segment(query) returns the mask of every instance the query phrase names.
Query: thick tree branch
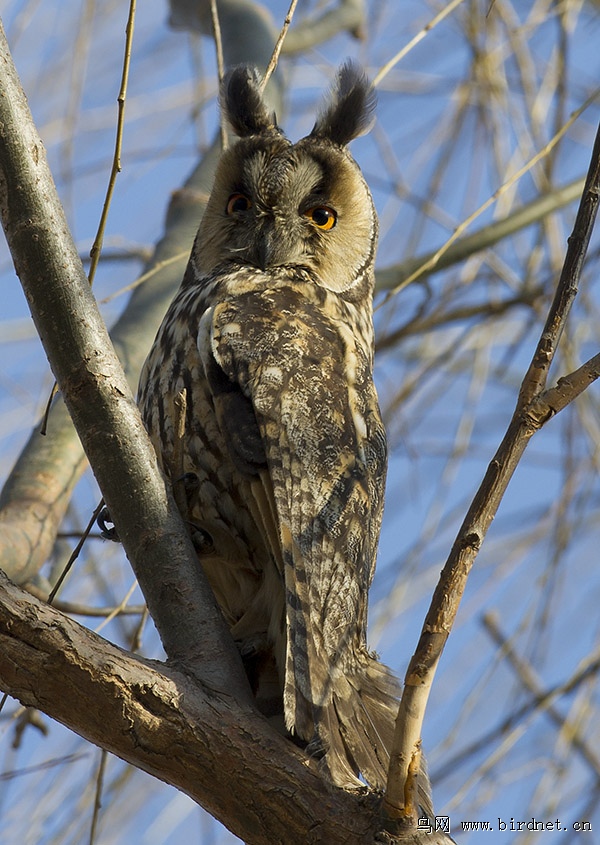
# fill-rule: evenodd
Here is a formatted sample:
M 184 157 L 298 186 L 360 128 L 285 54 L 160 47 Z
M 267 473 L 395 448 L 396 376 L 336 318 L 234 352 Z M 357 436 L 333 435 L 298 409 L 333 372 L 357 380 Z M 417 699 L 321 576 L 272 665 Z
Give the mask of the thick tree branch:
M 286 36 L 283 48 L 284 53 L 294 53 L 311 48 L 333 37 L 343 31 L 347 31 L 355 37 L 360 38 L 364 37 L 364 26 L 366 17 L 365 0 L 339 0 L 337 5 L 314 18 L 306 19 L 294 26 Z M 260 11 L 263 22 L 273 25 L 270 14 L 265 7 L 247 0 L 219 0 L 218 7 L 221 20 L 224 15 L 237 16 L 240 22 L 244 21 L 237 31 L 244 34 L 244 40 L 251 42 L 261 34 L 261 19 L 256 13 Z M 210 4 L 204 0 L 170 0 L 170 25 L 177 29 L 184 29 L 208 34 L 210 30 Z M 261 72 L 267 65 L 254 62 Z
M 159 471 L 156 458 L 124 374 L 114 352 L 72 239 L 46 162 L 45 151 L 36 131 L 0 26 L 0 62 L 3 84 L 0 93 L 0 191 L 2 220 L 6 237 L 41 339 L 72 418 L 170 658 L 185 662 L 188 670 L 212 678 L 215 686 L 246 695 L 239 659 L 198 564 L 195 552 Z M 213 658 L 207 668 L 206 654 Z
M 0 567 L 16 581 L 22 584 L 36 574 L 47 559 L 53 547 L 59 527 L 69 503 L 75 485 L 87 463 L 84 453 L 62 399 L 57 399 L 51 412 L 50 435 L 42 438 L 37 427 L 32 433 L 0 494 Z
M 332 788 L 329 794 L 321 777 L 309 766 L 303 753 L 273 731 L 252 707 L 245 706 L 233 695 L 204 683 L 199 684 L 179 670 L 128 654 L 14 585 L 0 572 L 0 676 L 3 688 L 26 704 L 37 707 L 91 741 L 187 793 L 248 843 L 365 843 L 376 822 L 372 798 L 361 797 Z
M 412 785 L 409 775 L 412 759 L 419 753 L 421 730 L 430 690 L 442 652 L 454 622 L 470 570 L 510 481 L 530 439 L 557 411 L 562 409 L 600 375 L 599 362 L 600 356 L 596 356 L 552 390 L 544 392 L 547 374 L 577 289 L 584 260 L 596 217 L 600 187 L 600 127 L 596 138 L 583 194 L 564 264 L 547 320 L 529 368 L 524 378 L 511 422 L 476 494 L 459 532 L 443 570 L 426 617 L 417 647 L 408 667 L 397 722 L 383 811 L 392 818 L 407 817 L 411 808 Z
M 266 720 L 232 694 L 195 679 L 176 668 L 129 654 L 13 585 L 0 571 L 0 676 L 2 687 L 25 704 L 41 710 L 95 744 L 185 792 L 250 845 L 317 845 L 367 845 L 377 840 L 379 798 L 372 793 L 350 793 L 327 784 L 303 752 L 274 732 Z M 414 832 L 385 841 L 409 845 L 446 845 L 450 840 L 441 833 L 427 835 Z
M 0 496 L 0 565 L 13 580 L 23 584 L 37 572 L 49 556 L 74 487 L 87 463 L 81 444 L 62 399 L 58 398 L 51 409 L 47 437 L 41 437 L 36 427 L 23 450 Z M 148 277 L 144 284 L 136 287 L 126 308 L 111 331 L 111 339 L 127 375 L 131 387 L 135 389 L 140 369 L 162 318 L 183 276 L 188 255 L 210 191 L 215 168 L 220 154 L 220 143 L 218 139 L 203 157 L 180 190 L 174 193 L 166 215 L 165 232 L 141 275 Z M 231 65 L 246 61 L 264 66 L 270 57 L 276 37 L 276 29 L 255 4 L 247 4 L 242 14 L 238 14 L 233 3 L 221 13 L 225 44 L 225 63 Z M 273 108 L 280 112 L 281 94 L 279 83 L 273 80 L 267 92 Z M 253 32 L 253 37 L 239 37 L 240 32 Z M 33 191 L 36 186 L 28 185 L 24 190 Z M 57 256 L 63 253 L 59 246 Z

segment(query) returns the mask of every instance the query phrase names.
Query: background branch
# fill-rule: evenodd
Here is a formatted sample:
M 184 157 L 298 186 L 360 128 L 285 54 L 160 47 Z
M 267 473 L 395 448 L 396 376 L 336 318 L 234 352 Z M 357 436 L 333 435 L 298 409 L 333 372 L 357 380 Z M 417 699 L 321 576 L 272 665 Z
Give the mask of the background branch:
M 511 236 L 522 229 L 535 224 L 554 212 L 580 198 L 585 184 L 585 179 L 581 178 L 546 193 L 519 208 L 513 210 L 510 214 L 455 241 L 439 257 L 434 264 L 433 260 L 440 252 L 440 248 L 407 260 L 398 265 L 376 270 L 376 291 L 380 292 L 403 287 L 404 281 L 412 276 L 415 283 L 455 265 Z
M 572 235 L 569 240 L 566 258 L 546 323 L 529 368 L 523 381 L 514 413 L 505 435 L 474 498 L 443 569 L 426 617 L 417 647 L 406 672 L 405 683 L 398 714 L 383 809 L 390 818 L 403 818 L 412 807 L 405 795 L 413 796 L 416 786 L 409 780 L 409 770 L 414 757 L 420 753 L 420 740 L 425 711 L 434 677 L 442 652 L 455 620 L 469 573 L 513 474 L 531 437 L 552 415 L 536 413 L 535 400 L 543 400 L 542 389 L 575 294 L 596 217 L 600 187 L 600 127 L 597 133 L 587 177 Z M 564 383 L 560 394 L 562 405 L 554 392 L 552 410 L 563 408 L 599 375 L 598 355 L 591 361 L 572 376 L 573 389 L 566 391 Z
M 510 642 L 503 634 L 499 622 L 495 614 L 489 613 L 484 615 L 482 621 L 485 629 L 496 644 L 506 656 L 508 662 L 523 686 L 533 697 L 533 702 L 530 706 L 547 713 L 550 718 L 561 731 L 567 730 L 573 747 L 581 756 L 594 772 L 596 776 L 600 779 L 600 758 L 590 747 L 583 737 L 578 727 L 569 723 L 568 717 L 564 717 L 553 703 L 559 692 L 563 693 L 588 680 L 597 666 L 587 665 L 575 673 L 575 677 L 555 688 L 549 691 L 544 690 L 535 672 L 529 663 L 519 656 Z

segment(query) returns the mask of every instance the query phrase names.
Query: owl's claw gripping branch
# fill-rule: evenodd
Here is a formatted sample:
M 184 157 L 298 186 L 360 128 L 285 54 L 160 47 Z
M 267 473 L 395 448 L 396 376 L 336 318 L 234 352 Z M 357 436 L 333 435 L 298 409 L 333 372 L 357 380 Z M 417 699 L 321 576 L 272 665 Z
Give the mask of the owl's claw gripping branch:
M 104 506 L 97 518 L 97 524 L 100 529 L 102 538 L 108 540 L 118 543 L 121 543 L 118 533 L 110 515 L 108 508 Z

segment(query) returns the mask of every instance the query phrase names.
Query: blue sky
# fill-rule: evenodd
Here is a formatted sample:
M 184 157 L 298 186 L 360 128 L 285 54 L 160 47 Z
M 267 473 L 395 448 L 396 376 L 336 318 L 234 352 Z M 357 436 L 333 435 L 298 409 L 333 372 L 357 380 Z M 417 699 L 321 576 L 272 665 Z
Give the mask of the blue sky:
M 352 148 L 372 188 L 383 227 L 377 266 L 389 267 L 436 248 L 517 169 L 543 147 L 597 86 L 599 19 L 594 7 L 565 4 L 563 22 L 549 3 L 464 4 L 407 55 L 379 87 L 378 125 Z M 542 690 L 564 682 L 596 648 L 599 580 L 597 572 L 597 402 L 593 395 L 554 421 L 531 444 L 477 561 L 433 690 L 423 736 L 434 778 L 472 741 L 492 731 L 528 698 L 483 625 L 483 613 L 497 613 L 503 631 L 535 668 Z M 371 596 L 371 636 L 382 656 L 401 676 L 414 647 L 432 590 L 464 512 L 501 437 L 545 314 L 543 297 L 534 308 L 510 308 L 502 319 L 463 318 L 411 334 L 377 357 L 377 383 L 393 449 L 379 565 Z M 79 248 L 88 253 L 96 231 L 112 158 L 125 22 L 124 4 L 97 2 L 88 21 L 83 3 L 7 1 L 0 13 Z M 166 5 L 157 2 L 138 5 L 122 162 L 107 227 L 105 254 L 150 249 L 161 235 L 170 194 L 179 188 L 216 129 L 214 48 L 210 41 L 168 29 Z M 436 783 L 436 806 L 456 821 L 563 817 L 569 824 L 580 816 L 593 793 L 595 779 L 549 716 L 536 714 L 511 725 Z M 13 778 L 0 789 L 0 812 L 10 845 L 84 841 L 98 752 L 56 725 L 45 740 L 28 730 L 21 750 L 10 749 L 11 723 L 0 721 L 0 773 L 73 754 L 83 755 L 57 768 Z M 379 339 L 422 314 L 501 301 L 537 284 L 551 292 L 575 213 L 571 204 L 543 227 L 529 227 L 494 249 L 411 286 L 376 313 Z M 289 89 L 282 124 L 294 139 L 311 129 L 316 106 L 338 63 L 351 54 L 373 74 L 436 13 L 428 4 L 371 3 L 368 38 L 361 43 L 343 33 L 297 57 L 282 59 Z M 0 471 L 4 479 L 46 402 L 52 379 L 3 240 L 0 261 L 3 296 L 0 335 Z M 236 841 L 177 792 L 111 759 L 99 843 L 226 843 Z M 585 173 L 599 114 L 595 104 L 576 120 L 555 152 L 475 221 L 470 231 Z M 118 549 L 96 541 L 65 589 L 65 597 L 96 605 L 120 601 L 134 580 Z M 557 376 L 597 351 L 595 273 L 591 265 L 557 367 Z M 593 745 L 598 693 L 591 682 L 554 702 L 561 715 L 569 714 Z M 103 262 L 94 287 L 99 300 L 110 297 L 137 277 L 142 265 L 133 255 L 129 260 Z M 587 843 L 593 840 L 549 831 L 537 837 L 499 831 L 456 837 L 460 843 Z M 99 495 L 91 477 L 81 481 L 67 524 L 74 529 L 85 522 Z M 109 326 L 127 301 L 123 294 L 102 305 Z M 121 643 L 132 624 L 112 624 L 102 633 Z M 161 655 L 151 626 L 144 641 L 144 654 Z M 288 3 L 266 3 L 275 18 L 281 21 Z M 30 797 L 52 789 L 48 807 Z M 298 17 L 312 12 L 317 4 L 299 3 Z

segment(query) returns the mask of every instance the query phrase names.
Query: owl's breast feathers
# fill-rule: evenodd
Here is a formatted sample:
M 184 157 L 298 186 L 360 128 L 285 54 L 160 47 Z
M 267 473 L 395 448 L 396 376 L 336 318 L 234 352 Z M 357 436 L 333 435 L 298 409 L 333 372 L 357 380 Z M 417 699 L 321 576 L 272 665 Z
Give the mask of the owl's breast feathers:
M 318 729 L 321 744 L 339 747 L 328 759 L 338 759 L 336 782 L 356 783 L 338 743 L 331 707 L 343 708 L 357 694 L 351 678 L 366 678 L 376 664 L 366 650 L 367 593 L 373 573 L 382 513 L 386 465 L 386 441 L 372 378 L 371 328 L 362 308 L 305 280 L 283 284 L 251 268 L 231 276 L 185 282 L 164 321 L 141 379 L 140 398 L 144 418 L 172 481 L 191 473 L 199 480 L 188 504 L 188 521 L 210 539 L 209 553 L 198 552 L 224 613 L 243 652 L 251 652 L 258 637 L 271 642 L 282 683 L 286 726 L 308 742 Z M 182 445 L 176 448 L 176 395 L 186 393 L 186 416 Z M 388 717 L 396 691 L 395 682 L 380 679 L 382 707 Z M 372 782 L 380 782 L 386 764 L 383 759 L 375 770 L 370 763 L 363 766 Z M 354 721 L 362 705 L 352 705 L 347 719 Z M 384 666 L 376 670 L 387 679 Z
M 358 565 L 366 564 L 366 588 L 372 571 L 381 513 L 386 464 L 386 443 L 371 372 L 371 350 L 350 324 L 348 306 L 337 297 L 307 285 L 269 287 L 259 293 L 248 291 L 219 303 L 204 314 L 198 342 L 207 375 L 215 361 L 232 386 L 236 384 L 252 405 L 271 474 L 281 476 L 281 484 L 286 488 L 283 451 L 289 451 L 302 474 L 302 485 L 310 499 L 310 518 L 325 532 L 343 541 L 344 527 L 353 518 L 359 519 L 366 539 Z M 313 523 L 309 531 L 320 530 Z M 255 442 L 252 432 L 247 442 Z

